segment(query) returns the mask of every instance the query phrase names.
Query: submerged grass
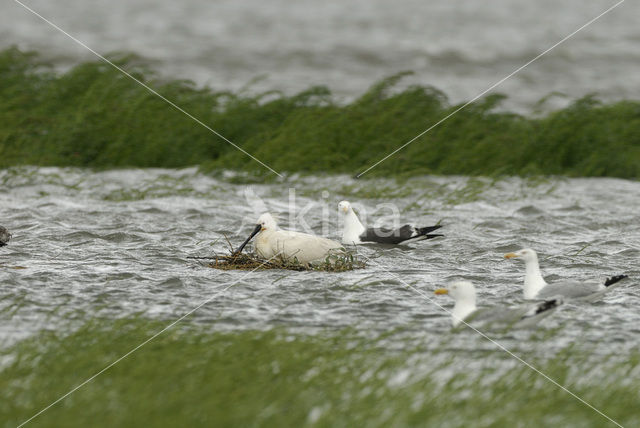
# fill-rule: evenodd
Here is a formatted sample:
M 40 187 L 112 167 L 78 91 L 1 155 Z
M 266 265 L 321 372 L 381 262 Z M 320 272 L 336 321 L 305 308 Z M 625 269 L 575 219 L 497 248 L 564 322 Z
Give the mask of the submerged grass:
M 308 336 L 281 331 L 210 332 L 185 322 L 152 341 L 32 421 L 29 426 L 39 427 L 186 426 L 433 426 L 452 427 L 545 426 L 594 427 L 613 426 L 605 418 L 501 352 L 462 353 L 455 349 L 432 349 L 430 342 L 425 349 L 390 350 L 376 340 L 366 340 L 348 331 Z M 15 427 L 165 326 L 160 322 L 137 318 L 114 321 L 94 319 L 69 335 L 45 332 L 2 351 L 4 363 L 0 372 L 0 427 Z M 639 354 L 631 355 L 625 360 L 600 359 L 596 367 L 573 348 L 533 364 L 624 426 L 639 426 L 640 418 L 637 409 L 640 393 L 637 387 Z
M 107 168 L 130 167 L 176 167 L 199 165 L 206 171 L 233 169 L 248 171 L 255 181 L 269 175 L 263 167 L 106 64 L 99 62 L 82 63 L 61 74 L 56 73 L 35 54 L 11 48 L 0 52 L 0 168 L 26 164 Z M 110 59 L 225 136 L 278 171 L 314 173 L 358 173 L 458 108 L 443 93 L 431 87 L 413 86 L 400 91 L 394 88 L 402 74 L 378 82 L 359 98 L 346 105 L 337 104 L 326 87 L 315 87 L 290 97 L 271 92 L 254 96 L 214 91 L 183 80 L 161 81 L 140 59 L 130 55 L 112 55 Z M 627 100 L 604 105 L 593 96 L 583 97 L 566 108 L 534 118 L 497 110 L 505 96 L 489 95 L 464 109 L 371 171 L 370 175 L 404 177 L 422 174 L 608 176 L 640 179 L 640 102 Z

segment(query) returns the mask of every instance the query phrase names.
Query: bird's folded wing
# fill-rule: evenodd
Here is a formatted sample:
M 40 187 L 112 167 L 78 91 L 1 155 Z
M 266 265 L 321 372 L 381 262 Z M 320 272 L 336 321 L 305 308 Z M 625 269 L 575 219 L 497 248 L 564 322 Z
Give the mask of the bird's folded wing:
M 585 297 L 604 290 L 604 286 L 594 282 L 562 281 L 549 284 L 542 288 L 536 297 L 538 299 L 544 299 L 559 295 L 569 298 L 578 298 Z
M 396 229 L 391 229 L 382 227 L 372 228 L 367 228 L 360 238 L 363 242 L 373 242 L 391 244 L 397 244 L 413 237 L 416 235 L 414 226 L 409 225 L 405 225 Z

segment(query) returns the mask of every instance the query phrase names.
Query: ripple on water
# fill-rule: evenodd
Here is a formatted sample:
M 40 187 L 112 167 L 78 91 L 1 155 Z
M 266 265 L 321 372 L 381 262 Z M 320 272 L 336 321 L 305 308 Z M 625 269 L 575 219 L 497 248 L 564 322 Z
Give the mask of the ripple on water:
M 546 214 L 545 211 L 535 206 L 531 205 L 526 205 L 516 210 L 514 214 L 518 215 L 527 216 L 542 216 Z
M 156 288 L 155 287 L 156 292 L 161 293 L 166 289 L 183 289 L 184 285 L 183 280 L 177 277 L 172 277 L 165 280 L 158 284 Z
M 0 302 L 14 310 L 0 312 L 5 331 L 34 333 L 43 325 L 66 325 L 69 317 L 85 320 L 97 315 L 120 319 L 140 313 L 170 321 L 208 300 L 191 319 L 214 329 L 266 329 L 279 325 L 312 334 L 322 329 L 348 328 L 373 336 L 393 331 L 386 339 L 391 348 L 404 348 L 410 340 L 415 346 L 433 343 L 450 334 L 448 315 L 434 303 L 451 309 L 453 300 L 435 298 L 433 290 L 458 277 L 475 281 L 481 305 L 508 305 L 521 301 L 524 265 L 503 259 L 503 254 L 527 246 L 539 251 L 543 271 L 550 280 L 566 278 L 597 278 L 620 272 L 639 276 L 640 232 L 634 207 L 640 206 L 640 183 L 612 180 L 560 180 L 542 189 L 516 178 L 499 181 L 474 195 L 475 201 L 464 201 L 464 195 L 450 196 L 466 181 L 459 177 L 418 178 L 400 198 L 382 200 L 361 198 L 354 181 L 347 177 L 302 177 L 295 181 L 300 210 L 306 203 L 315 204 L 304 219 L 320 232 L 322 207 L 332 214 L 328 234 L 335 239 L 340 236 L 335 201 L 352 198 L 370 213 L 383 201 L 397 204 L 405 221 L 428 222 L 443 218 L 445 238 L 396 248 L 364 246 L 357 251 L 369 261 L 367 269 L 337 274 L 310 272 L 233 272 L 213 270 L 186 258 L 227 252 L 225 234 L 236 247 L 247 236 L 253 216 L 245 198 L 245 185 L 225 183 L 192 170 L 136 170 L 101 172 L 69 169 L 32 169 L 28 179 L 29 193 L 8 185 L 2 188 L 11 204 L 1 205 L 3 224 L 15 233 L 11 245 L 0 250 L 0 263 L 28 267 L 20 271 L 0 267 Z M 570 305 L 544 321 L 545 346 L 558 347 L 580 340 L 605 348 L 627 349 L 640 340 L 638 329 L 639 285 L 631 280 L 612 291 L 599 305 Z M 281 184 L 255 184 L 251 188 L 271 210 L 285 212 L 290 190 Z M 508 346 L 524 346 L 522 340 L 542 341 L 532 331 L 502 336 Z M 487 345 L 452 333 L 451 346 L 467 351 Z M 389 180 L 375 179 L 380 188 L 407 187 Z M 616 207 L 598 201 L 615 191 Z M 424 189 L 436 186 L 444 191 L 424 195 Z M 330 198 L 322 198 L 318 189 L 331 189 Z M 164 194 L 151 186 L 162 179 Z M 128 198 L 104 200 L 112 192 Z M 144 182 L 146 195 L 133 192 Z M 404 281 L 424 295 L 404 285 Z

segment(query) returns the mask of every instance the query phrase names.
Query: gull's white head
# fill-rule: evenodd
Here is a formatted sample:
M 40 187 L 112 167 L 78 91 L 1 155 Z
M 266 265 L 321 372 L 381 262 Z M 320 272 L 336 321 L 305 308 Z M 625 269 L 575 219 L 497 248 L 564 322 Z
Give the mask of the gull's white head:
M 256 224 L 261 227 L 259 231 L 273 231 L 277 229 L 277 223 L 276 221 L 270 213 L 263 213 L 258 219 Z
M 446 288 L 437 289 L 434 294 L 448 294 L 457 302 L 463 303 L 467 303 L 471 304 L 475 306 L 476 296 L 475 288 L 473 284 L 469 281 L 457 281 L 452 283 Z
M 339 215 L 344 222 L 344 226 L 342 238 L 342 243 L 349 245 L 361 243 L 360 236 L 365 231 L 365 227 L 361 223 L 349 202 L 345 200 L 338 203 L 338 209 Z
M 347 201 L 346 200 L 338 203 L 338 209 L 339 213 L 347 214 L 352 208 L 351 209 L 351 204 Z
M 533 262 L 533 261 L 537 262 L 538 259 L 537 254 L 533 249 L 526 248 L 515 252 L 505 254 L 504 257 L 508 259 L 518 258 L 523 260 L 526 263 Z
M 525 266 L 524 295 L 525 299 L 533 299 L 539 292 L 543 288 L 547 285 L 540 271 L 537 254 L 534 250 L 527 248 L 511 253 L 507 253 L 504 257 L 508 259 L 518 258 L 523 260 L 525 262 Z
M 435 290 L 435 294 L 448 294 L 455 299 L 454 309 L 451 313 L 453 326 L 456 327 L 472 313 L 476 310 L 476 294 L 474 285 L 469 281 L 457 281 L 450 284 L 447 288 L 443 288 Z

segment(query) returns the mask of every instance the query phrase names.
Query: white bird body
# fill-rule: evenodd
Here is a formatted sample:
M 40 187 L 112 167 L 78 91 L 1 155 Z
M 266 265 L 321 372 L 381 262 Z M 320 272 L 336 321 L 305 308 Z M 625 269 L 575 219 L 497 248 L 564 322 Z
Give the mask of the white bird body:
M 443 235 L 429 233 L 440 228 L 440 225 L 424 227 L 416 227 L 408 224 L 396 229 L 380 228 L 367 228 L 362 224 L 348 201 L 341 201 L 338 205 L 338 212 L 344 216 L 344 226 L 341 240 L 344 245 L 354 245 L 368 243 L 389 244 L 393 245 L 438 237 Z
M 347 244 L 361 244 L 360 235 L 362 235 L 366 230 L 351 207 L 350 206 L 344 217 L 344 226 L 342 238 L 342 243 Z
M 525 263 L 524 295 L 525 299 L 543 299 L 560 295 L 566 298 L 579 300 L 594 301 L 598 299 L 607 291 L 617 286 L 618 282 L 626 277 L 626 275 L 620 275 L 612 277 L 603 282 L 587 281 L 583 282 L 579 281 L 562 281 L 550 284 L 545 281 L 540 270 L 537 254 L 533 249 L 523 249 L 512 253 L 507 253 L 504 257 L 509 259 L 516 258 L 521 258 Z
M 236 252 L 240 252 L 251 238 L 257 234 L 255 246 L 256 253 L 261 257 L 268 259 L 276 257 L 287 261 L 292 261 L 296 260 L 300 263 L 308 263 L 326 260 L 329 257 L 343 254 L 344 250 L 342 246 L 339 242 L 309 234 L 300 232 L 281 230 L 279 229 L 275 220 L 268 212 L 260 216 L 255 230 L 249 238 L 242 245 Z
M 475 288 L 470 281 L 458 281 L 445 288 L 436 290 L 435 294 L 449 294 L 456 300 L 451 314 L 453 327 L 457 327 L 464 322 L 465 325 L 470 323 L 480 324 L 484 327 L 524 327 L 536 324 L 540 319 L 549 315 L 555 309 L 563 303 L 563 299 L 560 295 L 536 304 L 521 305 L 509 308 L 489 307 L 478 309 L 476 305 L 476 295 Z
M 329 239 L 295 231 L 277 230 L 273 231 L 265 230 L 258 234 L 255 246 L 256 252 L 259 256 L 268 259 L 278 254 L 280 258 L 291 260 L 296 259 L 301 263 L 307 263 L 315 261 L 322 261 L 329 257 L 338 253 L 342 250 L 342 245 L 335 241 Z
M 475 288 L 472 288 L 473 295 L 467 296 L 463 296 L 460 298 L 456 298 L 454 306 L 452 313 L 452 323 L 454 327 L 460 324 L 464 320 L 477 311 L 476 301 Z

